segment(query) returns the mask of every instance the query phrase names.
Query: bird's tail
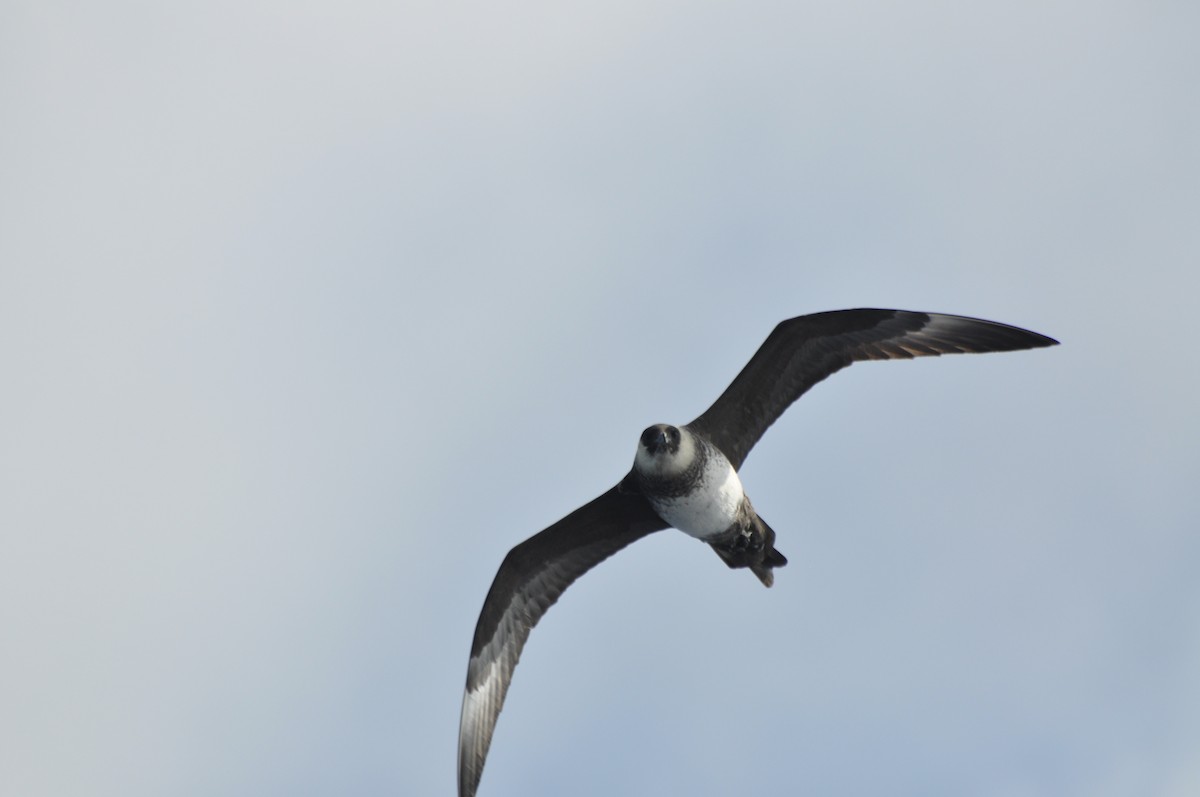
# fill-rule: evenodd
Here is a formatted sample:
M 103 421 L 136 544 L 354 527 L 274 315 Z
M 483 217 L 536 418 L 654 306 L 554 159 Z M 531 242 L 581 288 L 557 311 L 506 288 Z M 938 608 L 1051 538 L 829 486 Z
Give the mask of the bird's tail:
M 757 522 L 761 527 L 764 534 L 764 544 L 761 561 L 750 564 L 750 569 L 759 579 L 765 587 L 772 587 L 774 579 L 773 569 L 787 564 L 787 559 L 782 553 L 775 549 L 774 544 L 776 535 L 773 529 L 760 517 L 756 515 Z
M 771 587 L 774 581 L 773 568 L 787 565 L 787 560 L 785 556 L 773 547 L 770 551 L 766 552 L 762 563 L 750 566 L 751 571 L 758 577 L 765 587 Z
M 774 547 L 776 535 L 773 529 L 759 516 L 755 513 L 755 532 L 761 536 L 761 544 L 740 545 L 712 545 L 715 551 L 730 568 L 749 568 L 767 588 L 772 587 L 774 580 L 772 569 L 788 564 L 786 557 Z

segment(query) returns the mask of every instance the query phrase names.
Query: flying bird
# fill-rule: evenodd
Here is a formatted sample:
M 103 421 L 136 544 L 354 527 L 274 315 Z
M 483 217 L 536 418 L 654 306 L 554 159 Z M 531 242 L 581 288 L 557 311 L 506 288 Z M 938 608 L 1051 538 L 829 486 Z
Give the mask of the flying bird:
M 475 796 L 499 713 L 523 647 L 533 627 L 567 587 L 592 567 L 641 537 L 671 526 L 708 544 L 729 568 L 747 568 L 768 588 L 773 584 L 774 570 L 788 561 L 775 547 L 776 533 L 758 514 L 744 491 L 738 472 L 753 446 L 776 419 L 813 385 L 856 361 L 1018 350 L 1056 345 L 1055 339 L 1009 325 L 961 316 L 882 309 L 853 309 L 799 316 L 779 323 L 730 385 L 704 413 L 686 425 L 655 424 L 641 432 L 631 470 L 614 487 L 514 548 L 505 557 L 487 595 L 474 634 L 461 713 L 458 756 L 458 797 Z

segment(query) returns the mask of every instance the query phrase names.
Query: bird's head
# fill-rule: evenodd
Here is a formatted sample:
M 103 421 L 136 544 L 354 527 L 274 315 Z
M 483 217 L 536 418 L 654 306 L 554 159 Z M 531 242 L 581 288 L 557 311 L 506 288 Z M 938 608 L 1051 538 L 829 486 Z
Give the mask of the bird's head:
M 690 465 L 694 456 L 694 446 L 692 438 L 687 431 L 668 424 L 656 424 L 645 429 L 641 435 L 635 458 L 635 468 L 648 475 L 667 476 L 683 471 Z

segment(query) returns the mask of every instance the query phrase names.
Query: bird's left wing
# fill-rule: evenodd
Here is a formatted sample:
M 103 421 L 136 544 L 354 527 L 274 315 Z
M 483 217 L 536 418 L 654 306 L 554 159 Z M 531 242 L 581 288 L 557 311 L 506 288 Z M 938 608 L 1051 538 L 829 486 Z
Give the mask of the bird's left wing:
M 1056 345 L 1058 341 L 1035 332 L 987 320 L 942 314 L 882 309 L 858 309 L 816 313 L 780 322 L 730 385 L 704 413 L 688 425 L 716 444 L 737 470 L 763 433 L 792 403 L 815 384 L 856 361 L 899 359 L 957 353 L 1012 351 Z
M 474 797 L 492 737 L 494 727 L 522 649 L 533 627 L 570 584 L 604 559 L 643 536 L 668 527 L 640 494 L 624 492 L 615 487 L 512 549 L 504 559 L 485 600 L 474 634 L 460 721 L 458 764 L 459 797 Z

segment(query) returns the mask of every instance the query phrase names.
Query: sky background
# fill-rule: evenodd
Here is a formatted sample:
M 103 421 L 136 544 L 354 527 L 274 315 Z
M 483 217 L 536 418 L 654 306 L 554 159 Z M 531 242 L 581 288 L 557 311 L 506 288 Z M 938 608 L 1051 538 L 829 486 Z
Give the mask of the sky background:
M 1200 281 L 1200 6 L 1194 2 L 553 2 L 5 2 L 0 11 L 0 794 L 28 796 L 452 795 L 460 701 L 471 636 L 486 590 L 506 550 L 619 480 L 646 424 L 689 421 L 717 396 L 779 319 L 827 309 L 874 306 L 961 313 L 1022 325 L 1062 340 L 1054 350 L 856 366 L 816 388 L 767 433 L 741 474 L 791 562 L 769 592 L 677 531 L 653 535 L 585 576 L 533 632 L 498 726 L 479 795 L 825 794 L 1002 797 L 1189 797 L 1200 793 L 1200 381 L 1193 320 Z

